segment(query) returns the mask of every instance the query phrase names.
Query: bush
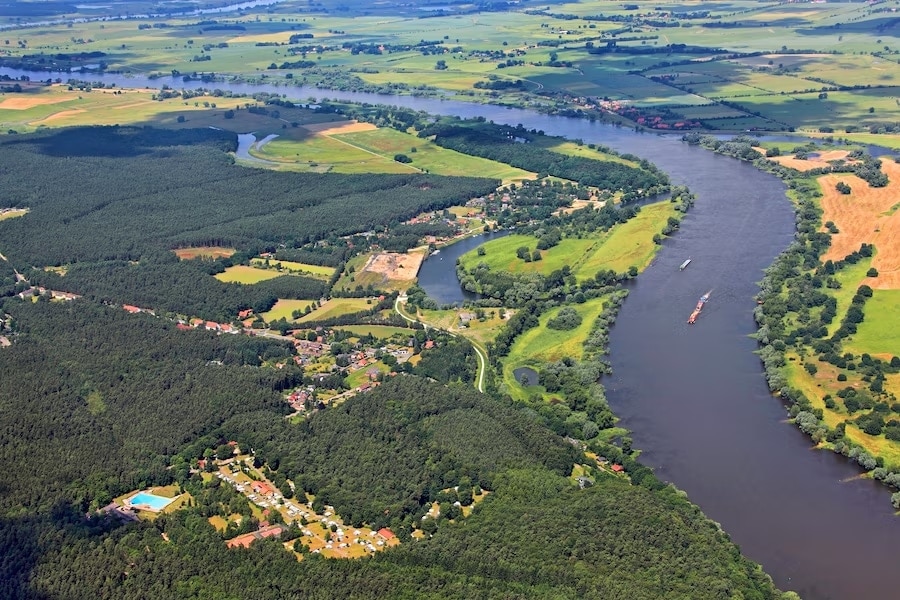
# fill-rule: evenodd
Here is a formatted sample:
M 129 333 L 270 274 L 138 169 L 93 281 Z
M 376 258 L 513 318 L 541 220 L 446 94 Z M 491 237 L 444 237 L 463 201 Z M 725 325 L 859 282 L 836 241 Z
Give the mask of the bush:
M 580 314 L 571 307 L 563 307 L 555 318 L 551 319 L 547 322 L 547 327 L 557 330 L 571 330 L 576 328 L 582 323 L 582 318 Z

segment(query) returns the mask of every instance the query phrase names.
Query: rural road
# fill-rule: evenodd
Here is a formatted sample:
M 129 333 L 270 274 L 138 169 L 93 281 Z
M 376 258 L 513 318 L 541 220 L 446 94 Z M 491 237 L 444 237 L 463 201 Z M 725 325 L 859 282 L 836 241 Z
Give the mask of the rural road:
M 471 344 L 476 353 L 479 363 L 478 374 L 476 378 L 476 387 L 480 393 L 484 393 L 484 379 L 487 366 L 487 355 L 485 350 L 476 342 L 472 340 L 468 340 Z M 401 307 L 400 297 L 398 297 L 394 306 L 395 310 L 402 318 L 411 323 L 421 322 L 426 329 L 430 326 L 427 323 L 416 318 L 409 317 Z M 457 337 L 457 334 L 443 329 L 452 337 Z M 437 329 L 433 326 L 430 327 Z

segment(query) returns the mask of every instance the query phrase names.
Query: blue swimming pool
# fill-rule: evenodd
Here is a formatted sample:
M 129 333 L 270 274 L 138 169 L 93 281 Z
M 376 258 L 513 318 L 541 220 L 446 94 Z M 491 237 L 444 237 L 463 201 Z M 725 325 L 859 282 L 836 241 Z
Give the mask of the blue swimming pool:
M 169 498 L 158 496 L 148 492 L 139 492 L 128 500 L 129 504 L 136 508 L 148 508 L 155 511 L 160 511 L 174 501 L 174 498 Z

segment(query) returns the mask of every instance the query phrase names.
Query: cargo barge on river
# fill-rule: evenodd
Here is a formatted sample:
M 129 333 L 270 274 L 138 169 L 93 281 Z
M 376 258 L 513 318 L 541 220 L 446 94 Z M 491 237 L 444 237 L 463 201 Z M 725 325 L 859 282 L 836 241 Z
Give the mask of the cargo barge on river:
M 712 290 L 709 291 L 701 296 L 694 310 L 689 317 L 687 324 L 694 324 L 697 318 L 701 312 L 705 303 L 707 302 L 710 296 Z

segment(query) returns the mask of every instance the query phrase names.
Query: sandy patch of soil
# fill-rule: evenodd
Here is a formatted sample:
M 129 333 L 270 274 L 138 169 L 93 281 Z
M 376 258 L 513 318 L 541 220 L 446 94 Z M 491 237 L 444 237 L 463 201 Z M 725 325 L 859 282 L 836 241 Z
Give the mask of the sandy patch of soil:
M 865 283 L 876 289 L 900 289 L 900 165 L 891 160 L 882 160 L 882 170 L 889 178 L 890 184 L 883 188 L 872 188 L 865 182 L 854 175 L 846 174 L 829 174 L 818 178 L 823 191 L 822 205 L 823 211 L 822 222 L 833 221 L 840 231 L 832 236 L 832 245 L 824 255 L 822 260 L 838 260 L 858 249 L 862 243 L 874 244 L 876 251 L 872 266 L 880 272 L 878 278 L 868 278 Z M 847 183 L 853 191 L 848 195 L 840 194 L 834 187 L 841 181 Z
M 376 130 L 376 126 L 372 124 L 353 121 L 335 121 L 337 122 L 306 124 L 302 127 L 310 132 L 322 135 L 331 135 L 360 132 Z
M 841 160 L 845 160 L 850 152 L 843 150 L 832 150 L 819 153 L 818 156 L 805 159 L 797 159 L 792 156 L 785 156 L 771 157 L 768 159 L 783 165 L 797 170 L 803 172 L 818 168 L 830 166 L 828 161 Z M 766 150 L 761 148 L 755 148 L 764 155 Z M 857 162 L 852 160 L 846 162 L 850 163 Z
M 403 254 L 397 253 L 381 253 L 372 255 L 361 271 L 379 274 L 388 279 L 398 281 L 413 281 L 416 277 L 419 269 L 424 259 L 424 252 Z
M 70 97 L 62 96 L 45 96 L 37 97 L 23 96 L 21 97 L 9 97 L 0 102 L 0 109 L 13 110 L 26 110 L 38 106 L 65 102 L 72 99 Z
M 196 247 L 192 248 L 184 248 L 172 250 L 180 260 L 190 260 L 200 257 L 219 258 L 232 256 L 237 250 L 233 248 L 215 247 Z

